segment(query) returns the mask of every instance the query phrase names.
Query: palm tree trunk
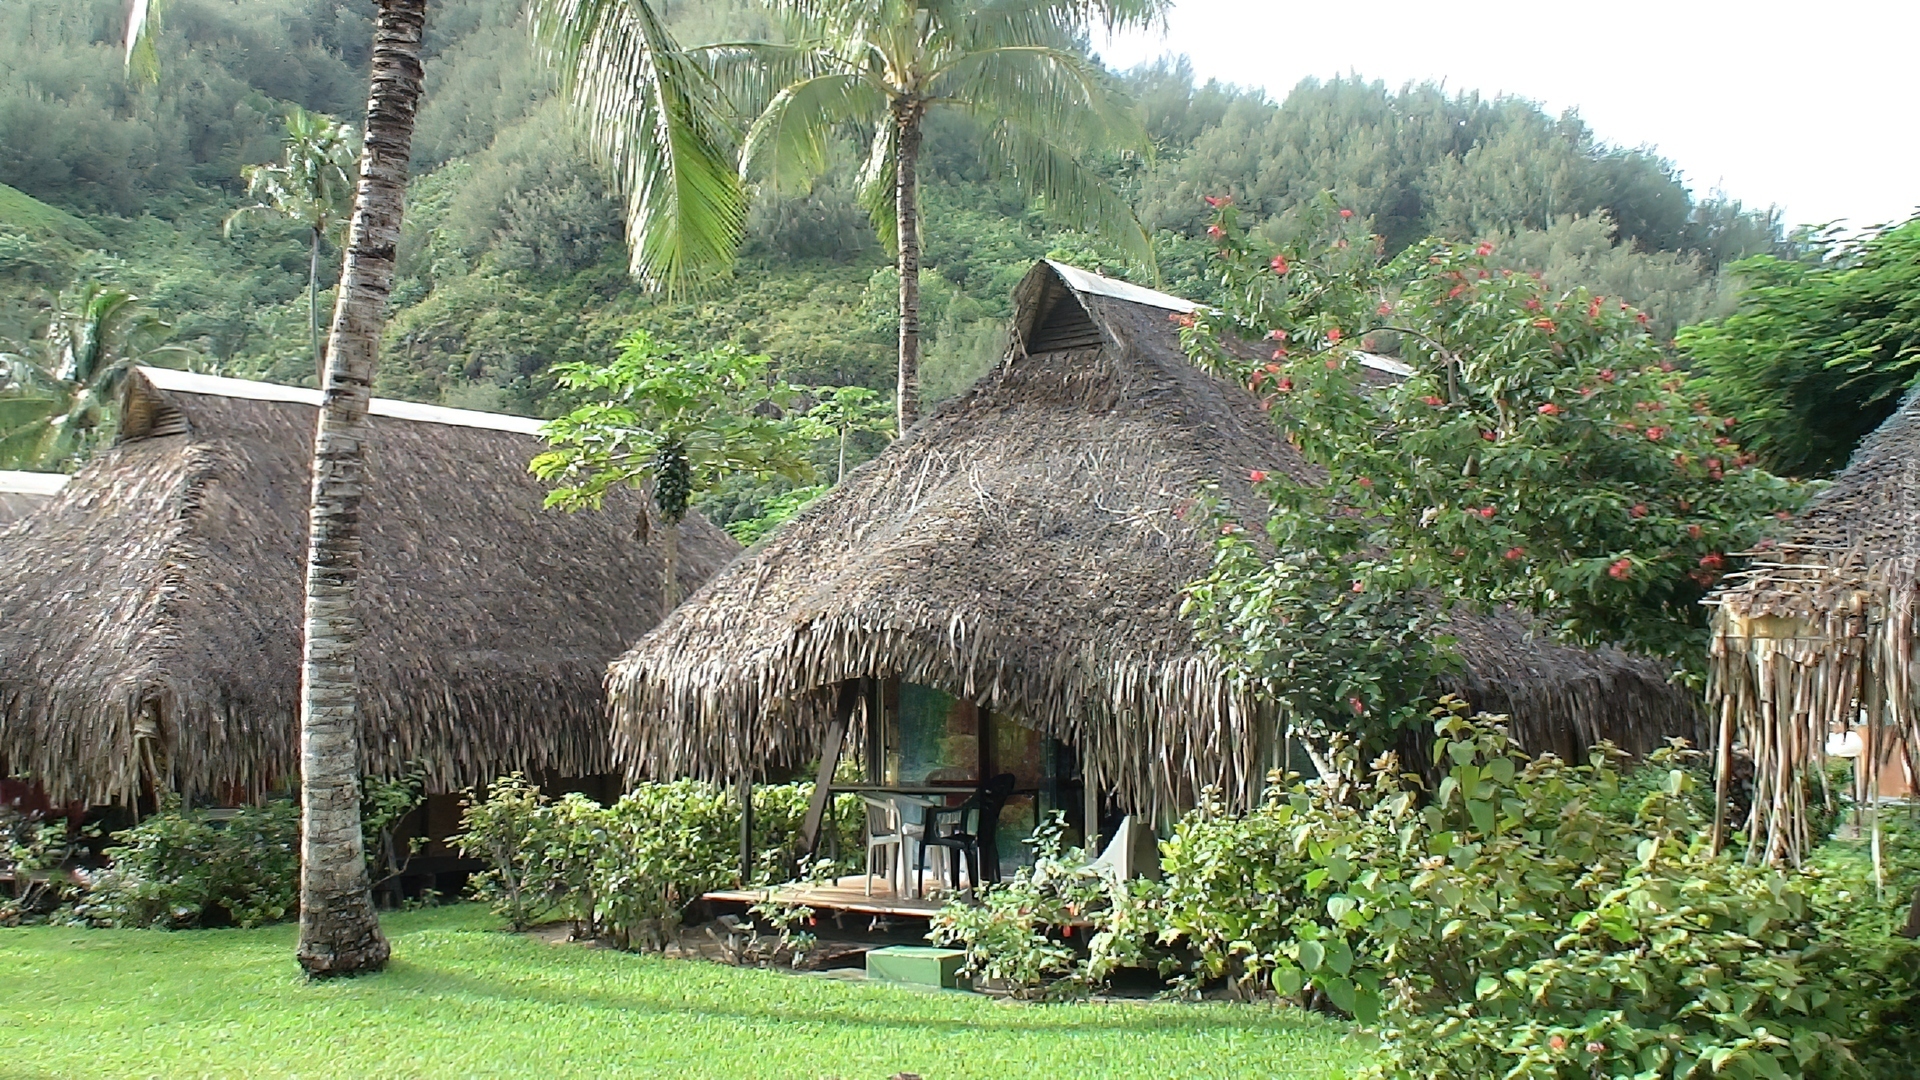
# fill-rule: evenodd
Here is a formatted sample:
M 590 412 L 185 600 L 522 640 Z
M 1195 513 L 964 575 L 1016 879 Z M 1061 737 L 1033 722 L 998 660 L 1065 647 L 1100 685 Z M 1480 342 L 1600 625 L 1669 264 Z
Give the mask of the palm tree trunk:
M 917 208 L 917 162 L 922 140 L 922 112 L 917 102 L 896 102 L 892 110 L 897 127 L 896 162 L 896 218 L 898 242 L 899 303 L 900 313 L 897 399 L 899 436 L 903 437 L 918 418 L 920 389 L 919 363 L 920 359 L 920 245 Z
M 317 316 L 317 286 L 321 233 L 317 226 L 311 229 L 310 242 L 309 303 L 309 324 L 311 353 L 316 371 L 316 388 L 325 384 L 325 359 L 322 351 Z
M 415 113 L 422 86 L 421 48 L 427 0 L 378 0 L 365 142 L 342 277 L 331 330 L 323 399 L 314 446 L 301 711 L 302 819 L 301 908 L 297 959 L 310 976 L 326 976 L 379 970 L 391 954 L 374 909 L 364 857 L 360 820 L 356 648 L 362 630 L 355 593 L 363 554 L 360 529 L 368 406 L 402 214 Z

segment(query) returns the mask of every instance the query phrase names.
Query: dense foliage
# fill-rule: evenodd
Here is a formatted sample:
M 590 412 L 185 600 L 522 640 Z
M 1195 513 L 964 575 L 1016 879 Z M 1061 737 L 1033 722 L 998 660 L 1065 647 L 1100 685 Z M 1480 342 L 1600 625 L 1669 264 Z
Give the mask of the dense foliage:
M 469 800 L 456 842 L 464 853 L 488 864 L 473 880 L 475 893 L 519 929 L 548 914 L 573 921 L 576 936 L 610 939 L 621 947 L 662 947 L 672 935 L 686 906 L 711 889 L 739 883 L 740 808 L 736 797 L 719 787 L 694 781 L 642 784 L 608 807 L 575 793 L 551 800 L 517 775 L 501 778 Z M 799 828 L 813 789 L 809 783 L 755 788 L 754 849 L 758 854 L 756 881 L 784 882 L 802 874 L 806 853 L 799 849 Z M 857 858 L 864 817 L 857 797 L 839 796 L 830 812 L 822 852 L 838 851 L 847 867 Z
M 1890 934 L 1894 903 L 1872 900 L 1865 854 L 1830 844 L 1824 868 L 1799 873 L 1751 866 L 1704 850 L 1712 808 L 1690 751 L 1661 750 L 1640 773 L 1625 773 L 1619 754 L 1602 747 L 1583 765 L 1526 756 L 1487 718 L 1466 718 L 1457 704 L 1438 718 L 1432 759 L 1442 778 L 1430 795 L 1388 755 L 1342 784 L 1277 785 L 1266 804 L 1242 816 L 1207 804 L 1183 818 L 1163 846 L 1162 881 L 1119 884 L 1075 851 L 1017 879 L 976 909 L 943 911 L 937 933 L 967 946 L 974 970 L 1030 986 L 1061 978 L 1060 988 L 1098 984 L 1117 964 L 1156 965 L 1201 987 L 1223 982 L 1243 997 L 1268 994 L 1330 1006 L 1374 1028 L 1385 1050 L 1375 1074 L 1390 1077 L 1741 1077 L 1899 1075 L 1914 1048 L 1910 1012 L 1920 999 L 1920 947 Z M 1075 920 L 1093 928 L 1086 952 L 1069 949 L 1057 929 Z
M 113 837 L 117 845 L 106 850 L 110 867 L 91 880 L 73 906 L 76 918 L 96 925 L 183 928 L 226 923 L 244 927 L 285 919 L 297 911 L 301 813 L 295 802 L 280 800 L 241 809 L 221 821 L 171 805 Z
M 1706 393 L 1718 407 L 1744 417 L 1746 438 L 1770 468 L 1795 475 L 1822 475 L 1843 467 L 1852 448 L 1891 414 L 1920 371 L 1920 217 L 1846 241 L 1831 233 L 1815 238 L 1793 259 L 1764 254 L 1733 264 L 1730 270 L 1746 284 L 1735 311 L 1723 319 L 1684 329 L 1678 341 Z

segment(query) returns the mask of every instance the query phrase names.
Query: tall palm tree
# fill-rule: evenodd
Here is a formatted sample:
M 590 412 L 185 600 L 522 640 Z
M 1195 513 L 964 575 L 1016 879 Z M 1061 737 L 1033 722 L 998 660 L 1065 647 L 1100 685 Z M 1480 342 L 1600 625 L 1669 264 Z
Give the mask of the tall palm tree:
M 324 378 L 325 367 L 317 311 L 317 289 L 322 241 L 339 243 L 352 210 L 358 151 L 352 128 L 320 113 L 310 112 L 296 105 L 290 108 L 285 121 L 284 162 L 249 165 L 242 170 L 250 194 L 261 201 L 235 211 L 226 218 L 225 230 L 229 236 L 235 223 L 248 215 L 265 214 L 291 219 L 305 226 L 309 234 L 310 257 L 308 299 L 310 344 L 317 386 Z
M 60 298 L 51 312 L 45 334 L 34 341 L 0 352 L 0 467 L 59 467 L 69 464 L 102 434 L 128 372 L 139 364 L 162 366 L 180 364 L 192 356 L 189 350 L 165 342 L 172 328 L 143 307 L 137 297 L 120 288 L 90 283 Z
M 665 34 L 642 0 L 534 0 L 533 20 L 599 153 L 620 164 L 631 220 L 645 226 L 670 213 L 680 222 L 710 219 L 714 226 L 698 254 L 724 263 L 744 217 L 742 189 L 714 183 L 703 190 L 682 183 L 674 165 L 708 161 L 721 134 L 698 114 L 726 100 L 754 115 L 739 151 L 742 178 L 791 190 L 825 171 L 834 135 L 855 124 L 873 133 L 859 181 L 861 198 L 882 235 L 896 247 L 899 273 L 898 425 L 903 434 L 918 416 L 920 339 L 918 167 L 926 116 L 933 108 L 950 107 L 977 119 L 985 133 L 988 155 L 1064 222 L 1114 239 L 1145 266 L 1152 263 L 1150 239 L 1123 198 L 1083 161 L 1088 150 L 1145 145 L 1146 137 L 1119 90 L 1076 46 L 1089 29 L 1148 25 L 1161 19 L 1171 0 L 763 0 L 786 25 L 790 43 L 734 42 L 680 50 Z M 688 204 L 690 193 L 712 200 L 710 212 Z M 639 101 L 659 102 L 649 111 L 632 108 Z
M 381 969 L 391 954 L 372 900 L 361 831 L 355 650 L 362 631 L 354 600 L 363 556 L 359 520 L 364 496 L 367 414 L 403 213 L 411 140 L 423 81 L 422 46 L 427 0 L 377 0 L 366 127 L 341 279 L 328 344 L 312 469 L 300 722 L 302 829 L 300 920 L 297 959 L 309 976 L 351 975 Z M 135 0 L 129 23 L 127 58 L 130 68 L 151 55 L 152 3 Z

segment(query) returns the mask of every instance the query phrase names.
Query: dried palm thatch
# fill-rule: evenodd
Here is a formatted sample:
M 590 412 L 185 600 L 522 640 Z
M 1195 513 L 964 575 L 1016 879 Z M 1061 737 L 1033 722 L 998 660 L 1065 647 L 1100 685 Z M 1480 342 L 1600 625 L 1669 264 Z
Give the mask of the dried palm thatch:
M 1718 715 L 1720 768 L 1724 788 L 1736 741 L 1751 755 L 1755 768 L 1753 808 L 1747 822 L 1751 855 L 1797 863 L 1810 846 L 1805 800 L 1807 771 L 1824 762 L 1828 735 L 1859 728 L 1866 762 L 1856 779 L 1865 784 L 1899 752 L 1920 769 L 1920 683 L 1915 666 L 1916 563 L 1920 561 L 1920 469 L 1920 396 L 1910 395 L 1898 411 L 1860 445 L 1848 466 L 1807 510 L 1790 539 L 1766 553 L 1713 597 L 1717 609 L 1710 650 L 1709 711 Z
M 35 778 L 55 800 L 130 801 L 149 784 L 193 797 L 255 795 L 290 780 L 296 767 L 301 618 L 310 456 L 319 392 L 145 368 L 130 377 L 119 443 L 93 461 L 0 549 L 0 764 Z M 391 774 L 417 762 L 433 790 L 449 790 L 514 770 L 576 776 L 611 771 L 600 677 L 607 661 L 660 618 L 659 548 L 634 539 L 639 496 L 619 492 L 602 512 L 571 514 L 542 508 L 544 487 L 526 469 L 540 445 L 536 420 L 374 400 L 361 594 L 366 631 L 360 655 L 363 766 L 370 773 Z M 681 533 L 682 581 L 695 588 L 739 549 L 711 523 L 690 516 Z
M 24 517 L 60 491 L 67 479 L 65 474 L 0 470 L 0 527 Z
M 1208 484 L 1233 507 L 1264 507 L 1247 479 L 1254 468 L 1311 483 L 1313 473 L 1247 393 L 1188 364 L 1168 317 L 1192 304 L 1046 262 L 1021 283 L 1009 359 L 720 574 L 610 669 L 616 754 L 632 775 L 725 775 L 802 763 L 818 753 L 838 682 L 865 676 L 894 676 L 948 690 L 1075 745 L 1094 776 L 1138 811 L 1185 804 L 1206 784 L 1245 802 L 1260 791 L 1277 725 L 1269 707 L 1229 681 L 1179 612 L 1183 588 L 1211 565 L 1213 540 L 1204 514 L 1185 513 Z M 1581 652 L 1533 639 L 1510 618 L 1462 618 L 1457 628 L 1469 666 L 1462 687 L 1484 706 L 1510 712 L 1529 745 L 1572 753 L 1606 735 L 1642 749 L 1668 734 L 1694 735 L 1695 711 L 1655 665 L 1612 652 Z

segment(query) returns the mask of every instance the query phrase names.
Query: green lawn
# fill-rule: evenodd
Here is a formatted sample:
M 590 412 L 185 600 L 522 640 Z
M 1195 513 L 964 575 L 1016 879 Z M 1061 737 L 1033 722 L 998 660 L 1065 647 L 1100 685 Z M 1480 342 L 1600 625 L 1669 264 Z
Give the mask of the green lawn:
M 1295 1012 L 1252 1006 L 1145 1004 L 1025 1005 L 960 993 L 933 993 L 550 944 L 497 932 L 497 921 L 475 904 L 388 917 L 395 959 L 381 976 L 306 985 L 292 961 L 292 927 L 188 932 L 82 930 L 52 926 L 0 930 L 0 1076 L 659 1076 L 676 1078 L 879 1078 L 910 1070 L 930 1080 L 989 1078 L 1344 1077 L 1366 1056 L 1339 1025 Z

